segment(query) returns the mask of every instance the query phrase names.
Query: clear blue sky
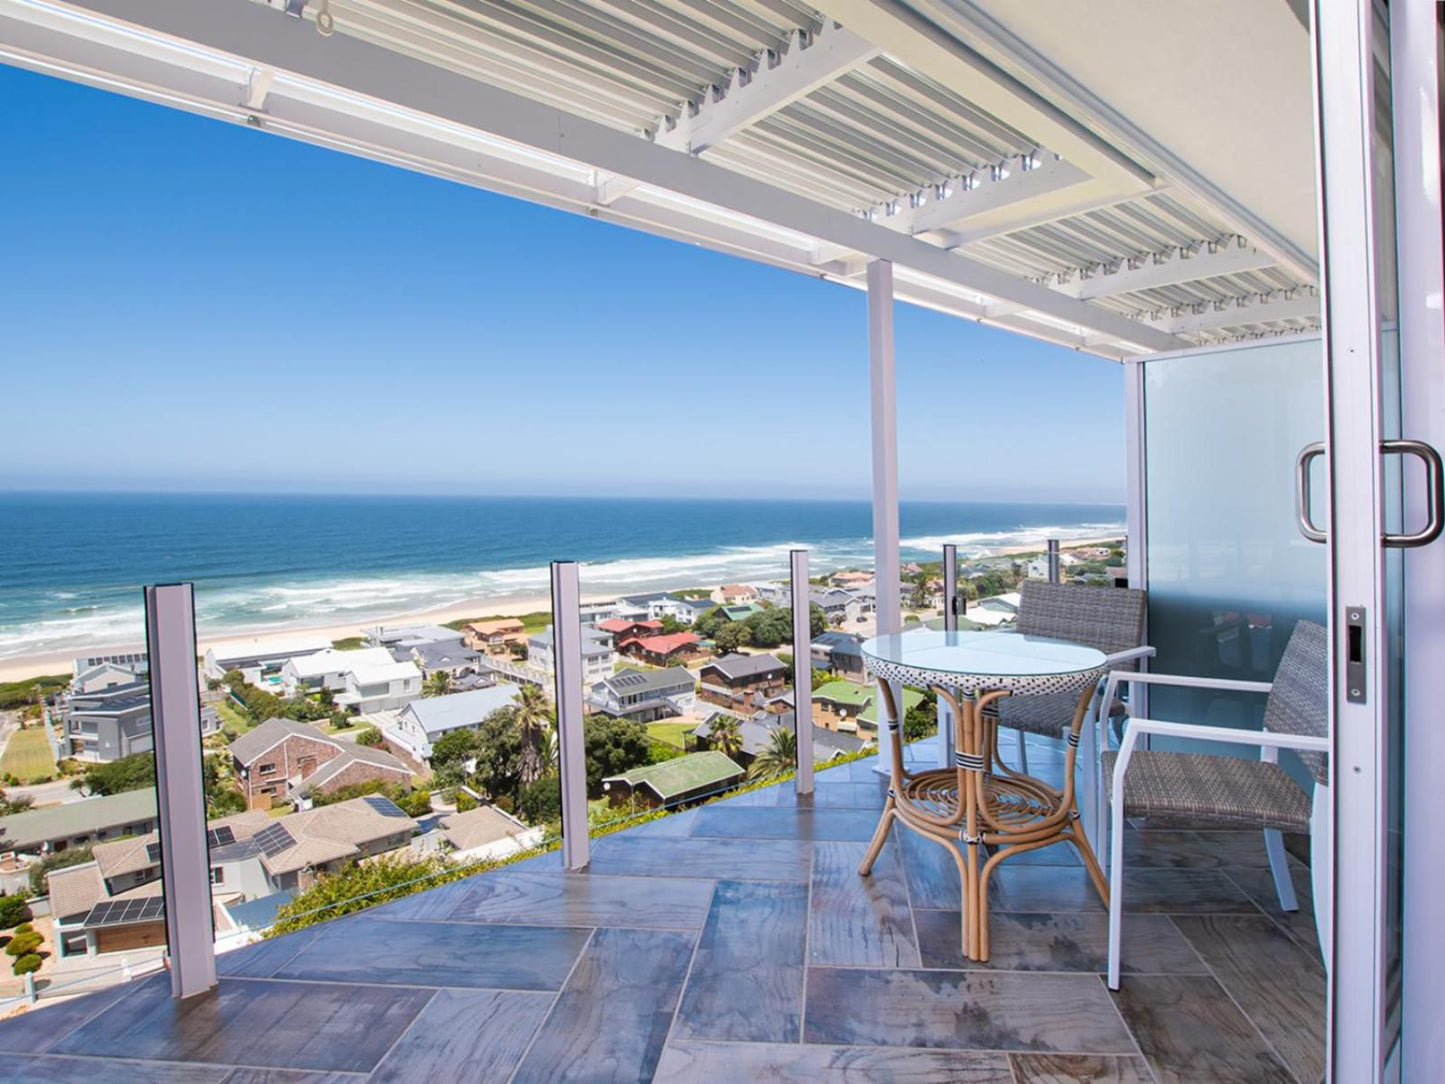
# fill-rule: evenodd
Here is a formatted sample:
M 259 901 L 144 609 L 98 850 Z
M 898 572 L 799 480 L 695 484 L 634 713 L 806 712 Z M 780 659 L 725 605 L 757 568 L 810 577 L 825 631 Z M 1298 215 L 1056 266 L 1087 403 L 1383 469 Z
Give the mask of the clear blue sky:
M 865 297 L 861 292 L 473 189 L 0 66 L 3 228 L 0 360 L 7 406 L 0 432 L 0 488 L 863 497 L 870 481 Z M 924 499 L 1122 499 L 1122 371 L 1105 361 L 903 305 L 896 316 L 903 496 Z

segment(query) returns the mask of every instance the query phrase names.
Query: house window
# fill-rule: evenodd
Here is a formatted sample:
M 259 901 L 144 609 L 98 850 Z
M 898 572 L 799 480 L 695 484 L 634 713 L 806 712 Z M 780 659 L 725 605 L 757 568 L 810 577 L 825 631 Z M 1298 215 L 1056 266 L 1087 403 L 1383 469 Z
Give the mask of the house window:
M 257 769 L 259 774 L 268 774 L 272 773 L 276 770 L 276 766 L 275 762 L 260 764 Z
M 211 867 L 210 872 L 210 883 L 213 885 L 223 885 L 225 880 L 224 871 L 223 867 Z

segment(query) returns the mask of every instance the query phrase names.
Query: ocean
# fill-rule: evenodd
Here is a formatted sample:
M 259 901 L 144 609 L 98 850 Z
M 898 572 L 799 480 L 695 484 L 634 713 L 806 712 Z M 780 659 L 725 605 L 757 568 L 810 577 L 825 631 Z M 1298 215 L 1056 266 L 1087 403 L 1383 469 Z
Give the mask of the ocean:
M 296 625 L 334 625 L 432 610 L 472 599 L 516 600 L 546 594 L 551 559 L 578 559 L 585 596 L 786 577 L 788 549 L 807 546 L 816 572 L 871 564 L 871 508 L 865 500 L 821 502 L 750 500 L 81 494 L 0 494 L 0 659 L 139 642 L 143 637 L 142 584 L 193 580 L 197 589 L 198 628 L 204 638 Z M 983 554 L 999 547 L 1123 534 L 1124 507 L 1098 504 L 904 502 L 900 508 L 903 559 L 937 559 L 944 542 L 956 542 L 963 554 Z

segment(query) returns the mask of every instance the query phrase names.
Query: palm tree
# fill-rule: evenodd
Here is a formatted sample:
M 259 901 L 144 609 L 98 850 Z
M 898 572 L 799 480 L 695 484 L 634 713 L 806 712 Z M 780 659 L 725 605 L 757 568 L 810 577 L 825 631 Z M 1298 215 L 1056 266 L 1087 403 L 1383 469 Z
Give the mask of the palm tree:
M 742 740 L 738 720 L 731 716 L 721 716 L 711 723 L 710 729 L 712 745 L 719 751 L 730 757 L 735 757 L 741 752 Z
M 424 692 L 426 696 L 446 696 L 450 690 L 451 682 L 450 675 L 445 671 L 439 670 L 432 673 L 427 680 Z
M 772 730 L 768 747 L 758 754 L 750 769 L 750 775 L 756 778 L 772 778 L 794 770 L 797 756 L 797 744 L 795 731 L 787 726 L 781 726 Z
M 538 684 L 522 683 L 518 696 L 517 720 L 521 733 L 521 753 L 520 780 L 523 787 L 530 785 L 543 775 L 547 767 L 543 747 L 546 728 L 550 721 L 549 703 L 543 690 Z

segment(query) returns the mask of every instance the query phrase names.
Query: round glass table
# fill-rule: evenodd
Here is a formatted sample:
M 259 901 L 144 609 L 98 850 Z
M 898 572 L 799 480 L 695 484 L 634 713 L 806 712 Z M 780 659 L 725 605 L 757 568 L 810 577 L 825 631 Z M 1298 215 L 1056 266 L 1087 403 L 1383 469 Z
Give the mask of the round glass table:
M 1001 862 L 1014 855 L 1065 841 L 1077 848 L 1093 882 L 1107 906 L 1107 885 L 1081 826 L 1073 781 L 1080 734 L 1091 701 L 1106 670 L 1104 653 L 1085 645 L 1013 633 L 924 630 L 871 638 L 861 646 L 866 670 L 879 681 L 882 720 L 886 722 L 892 757 L 889 792 L 880 821 L 859 872 L 867 877 L 894 820 L 947 848 L 955 860 L 963 883 L 962 940 L 965 957 L 982 962 L 989 958 L 987 897 L 989 877 Z M 997 702 L 1010 695 L 1077 697 L 1071 725 L 1065 730 L 1066 751 L 1062 790 L 1002 764 L 997 748 Z M 929 687 L 950 706 L 956 725 L 954 766 L 911 773 L 905 768 L 896 686 Z

